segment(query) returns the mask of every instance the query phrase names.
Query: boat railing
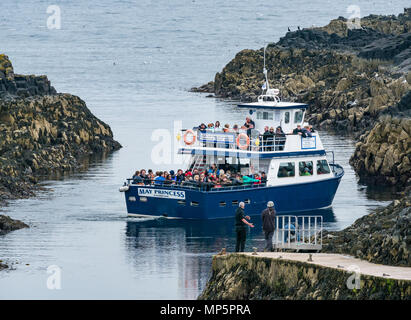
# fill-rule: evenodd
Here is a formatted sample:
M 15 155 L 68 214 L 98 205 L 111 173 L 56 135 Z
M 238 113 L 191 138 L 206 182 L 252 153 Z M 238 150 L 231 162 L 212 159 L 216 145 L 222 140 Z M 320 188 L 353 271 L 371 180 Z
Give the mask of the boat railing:
M 283 151 L 287 142 L 287 134 L 284 133 L 280 135 L 261 135 L 258 130 L 253 130 L 249 136 L 244 132 L 216 132 L 212 130 L 200 130 L 196 128 L 191 130 L 183 129 L 176 139 L 181 140 L 182 145 L 186 147 L 203 147 L 228 149 L 264 152 Z
M 323 218 L 322 216 L 313 216 L 307 215 L 303 216 L 285 215 L 276 216 L 276 227 L 273 239 L 273 243 L 275 250 L 292 250 L 297 252 L 301 250 L 308 251 L 318 251 L 322 249 Z
M 333 163 L 329 163 L 330 166 L 335 176 L 340 177 L 338 176 L 343 176 L 344 172 L 344 171 L 343 167 L 337 164 Z
M 141 184 L 135 184 L 144 187 L 156 187 L 176 189 L 183 190 L 188 190 L 205 191 L 214 192 L 235 190 L 252 189 L 266 187 L 266 183 L 233 185 L 226 185 L 222 184 L 218 185 L 211 183 L 204 182 L 198 183 L 190 181 L 181 183 L 171 183 L 157 182 L 152 180 L 148 180 Z M 128 185 L 133 184 L 133 178 L 127 178 Z

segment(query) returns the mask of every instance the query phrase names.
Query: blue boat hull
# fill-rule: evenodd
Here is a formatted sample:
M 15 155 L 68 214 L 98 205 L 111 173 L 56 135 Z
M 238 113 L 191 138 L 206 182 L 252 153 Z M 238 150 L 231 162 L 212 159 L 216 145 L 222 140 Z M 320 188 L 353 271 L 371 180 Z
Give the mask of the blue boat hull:
M 217 191 L 203 191 L 181 188 L 175 190 L 185 191 L 185 200 L 172 199 L 168 198 L 146 197 L 141 202 L 139 194 L 138 188 L 157 190 L 161 190 L 168 189 L 163 186 L 144 186 L 130 185 L 128 190 L 125 195 L 128 213 L 131 217 L 132 215 L 151 216 L 188 219 L 216 219 L 233 217 L 239 202 L 244 201 L 246 204 L 245 210 L 247 215 L 258 215 L 265 208 L 268 201 L 274 201 L 276 210 L 278 214 L 294 213 L 313 210 L 328 207 L 331 205 L 340 182 L 342 174 L 329 179 L 306 183 L 278 186 L 273 186 L 232 190 L 221 189 Z

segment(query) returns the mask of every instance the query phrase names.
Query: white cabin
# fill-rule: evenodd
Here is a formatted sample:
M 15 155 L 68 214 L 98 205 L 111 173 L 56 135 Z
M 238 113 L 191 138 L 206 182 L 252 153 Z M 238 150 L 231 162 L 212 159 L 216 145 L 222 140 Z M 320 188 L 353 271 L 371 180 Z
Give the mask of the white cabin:
M 277 128 L 279 125 L 285 133 L 289 133 L 299 125 L 303 126 L 305 114 L 308 107 L 308 104 L 280 101 L 278 94 L 279 93 L 278 89 L 269 89 L 266 94 L 259 96 L 257 102 L 242 104 L 239 105 L 240 108 L 245 108 L 249 109 L 250 118 L 254 121 L 256 126 L 255 129 L 263 133 L 265 126 Z

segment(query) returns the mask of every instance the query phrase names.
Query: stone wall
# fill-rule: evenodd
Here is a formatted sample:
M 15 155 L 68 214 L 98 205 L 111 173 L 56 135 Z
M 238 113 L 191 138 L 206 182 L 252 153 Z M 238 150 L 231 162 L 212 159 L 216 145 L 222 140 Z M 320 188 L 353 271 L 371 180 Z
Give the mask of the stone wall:
M 325 299 L 359 300 L 370 299 L 402 299 L 407 300 L 411 299 L 411 285 L 410 281 L 381 278 L 361 274 L 361 289 L 348 289 L 346 283 L 351 274 L 347 271 L 296 261 L 238 254 L 228 254 L 230 255 L 214 256 L 212 263 L 212 275 L 199 299 L 208 300 L 237 299 L 241 300 L 296 299 L 312 300 Z

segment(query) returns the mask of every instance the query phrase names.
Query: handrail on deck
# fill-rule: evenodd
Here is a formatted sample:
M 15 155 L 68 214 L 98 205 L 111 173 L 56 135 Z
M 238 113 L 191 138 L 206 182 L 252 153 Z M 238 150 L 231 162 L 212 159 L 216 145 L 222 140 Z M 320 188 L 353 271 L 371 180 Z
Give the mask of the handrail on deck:
M 298 251 L 302 250 L 313 251 L 317 251 L 321 250 L 322 246 L 323 222 L 323 216 L 313 215 L 300 216 L 288 215 L 282 215 L 280 216 L 276 216 L 276 228 L 273 240 L 273 245 L 276 250 L 282 250 L 284 249 Z
M 199 187 L 195 182 L 186 182 L 182 184 L 180 183 L 169 184 L 161 182 L 150 181 L 150 183 L 139 185 L 142 187 L 156 187 L 169 188 L 181 190 L 188 190 L 209 191 L 213 192 L 234 190 L 251 189 L 266 187 L 267 185 L 265 182 L 257 184 L 228 185 L 222 185 L 219 187 L 215 187 L 214 184 L 202 182 Z M 133 179 L 127 177 L 128 185 L 132 184 Z
M 284 150 L 287 139 L 288 134 L 284 133 L 284 136 L 276 136 L 274 132 L 274 136 L 265 137 L 256 130 L 249 135 L 247 135 L 249 140 L 249 146 L 245 149 L 240 148 L 237 144 L 237 138 L 242 133 L 234 132 L 215 132 L 211 130 L 207 130 L 201 131 L 196 128 L 192 129 L 196 132 L 196 143 L 200 143 L 204 147 L 214 147 L 230 149 L 239 149 L 251 151 L 259 151 L 263 152 L 280 151 Z M 208 137 L 201 139 L 203 135 L 207 134 L 214 135 L 215 140 Z M 183 132 L 187 131 L 187 129 L 180 130 Z

